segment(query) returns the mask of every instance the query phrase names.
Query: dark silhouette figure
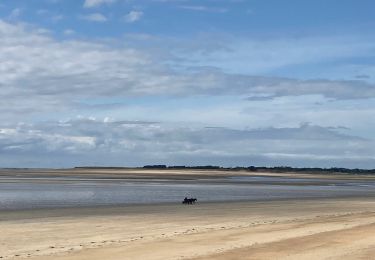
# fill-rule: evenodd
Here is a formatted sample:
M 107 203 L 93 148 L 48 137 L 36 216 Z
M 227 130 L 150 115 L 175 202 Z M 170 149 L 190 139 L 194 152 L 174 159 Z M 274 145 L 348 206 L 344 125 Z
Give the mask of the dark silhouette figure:
M 182 204 L 191 204 L 189 205 L 194 204 L 195 204 L 196 201 L 197 203 L 197 199 L 195 198 L 188 198 L 186 196 L 182 202 Z

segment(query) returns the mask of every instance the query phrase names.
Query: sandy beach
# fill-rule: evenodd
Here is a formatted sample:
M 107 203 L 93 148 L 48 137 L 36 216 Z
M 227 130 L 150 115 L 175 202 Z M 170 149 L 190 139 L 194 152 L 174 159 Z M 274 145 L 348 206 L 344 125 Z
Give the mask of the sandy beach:
M 185 206 L 178 204 L 140 205 L 117 207 L 8 211 L 0 213 L 0 253 L 1 259 L 79 260 L 88 259 L 214 259 L 371 259 L 375 250 L 375 199 L 361 198 L 340 199 L 288 200 L 284 201 L 256 202 L 203 203 L 192 206 Z

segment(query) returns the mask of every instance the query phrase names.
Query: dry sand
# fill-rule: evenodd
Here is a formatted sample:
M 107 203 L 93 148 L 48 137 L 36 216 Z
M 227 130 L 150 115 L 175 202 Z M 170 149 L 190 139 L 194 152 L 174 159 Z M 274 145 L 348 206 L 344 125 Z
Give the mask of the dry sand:
M 81 260 L 146 259 L 359 259 L 374 259 L 375 249 L 375 199 L 335 199 L 291 201 L 257 202 L 206 203 L 189 206 L 177 204 L 127 206 L 122 208 L 69 209 L 5 212 L 0 213 L 0 259 Z

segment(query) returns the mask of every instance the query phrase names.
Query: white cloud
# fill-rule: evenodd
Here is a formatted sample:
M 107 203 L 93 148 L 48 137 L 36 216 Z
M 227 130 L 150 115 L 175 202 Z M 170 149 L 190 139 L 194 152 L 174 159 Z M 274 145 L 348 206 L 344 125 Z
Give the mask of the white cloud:
M 208 6 L 196 5 L 182 5 L 184 6 L 180 6 L 180 8 L 188 10 L 197 11 L 207 12 L 224 13 L 228 12 L 228 9 L 224 8 Z
M 50 13 L 48 10 L 44 9 L 38 9 L 36 12 L 37 15 L 46 15 Z
M 117 0 L 85 0 L 84 5 L 85 8 L 90 8 L 97 7 L 104 4 L 111 4 L 115 2 Z
M 66 29 L 63 31 L 64 35 L 71 35 L 75 34 L 75 31 L 71 29 Z
M 16 19 L 22 14 L 22 10 L 20 8 L 16 8 L 12 10 L 8 17 L 10 19 Z
M 128 13 L 128 14 L 124 16 L 125 21 L 129 23 L 133 23 L 141 19 L 144 13 L 141 11 L 134 11 L 134 10 Z
M 52 4 L 57 4 L 61 2 L 63 0 L 45 0 L 47 3 Z
M 90 14 L 81 16 L 81 18 L 88 21 L 99 22 L 106 22 L 108 19 L 103 14 L 99 13 L 94 13 Z
M 63 15 L 53 15 L 51 18 L 52 21 L 56 22 L 61 20 L 65 18 L 64 17 Z
M 51 20 L 54 22 L 57 22 L 65 18 L 64 15 L 55 13 L 45 9 L 38 9 L 36 12 L 37 15 L 42 16 Z
M 279 69 L 291 68 L 293 66 L 299 66 L 297 70 L 302 70 L 305 66 L 317 66 L 308 69 L 320 72 L 319 66 L 330 68 L 327 64 L 344 59 L 349 59 L 352 57 L 366 57 L 370 55 L 375 47 L 374 40 L 370 38 L 355 36 L 348 36 L 300 37 L 293 37 L 261 38 L 255 39 L 247 38 L 236 38 L 232 36 L 214 35 L 209 35 L 198 40 L 207 43 L 197 47 L 196 43 L 193 50 L 187 45 L 175 54 L 185 61 L 186 65 L 195 66 L 204 66 L 220 68 L 224 71 L 256 75 L 263 74 L 274 74 Z

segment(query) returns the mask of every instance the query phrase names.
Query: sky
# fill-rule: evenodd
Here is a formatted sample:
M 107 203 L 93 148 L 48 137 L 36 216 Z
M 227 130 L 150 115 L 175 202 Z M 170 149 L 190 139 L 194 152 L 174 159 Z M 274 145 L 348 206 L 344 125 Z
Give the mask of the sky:
M 0 167 L 142 166 L 147 164 L 245 166 L 340 167 L 375 169 L 375 1 L 369 0 L 174 0 L 0 0 Z

